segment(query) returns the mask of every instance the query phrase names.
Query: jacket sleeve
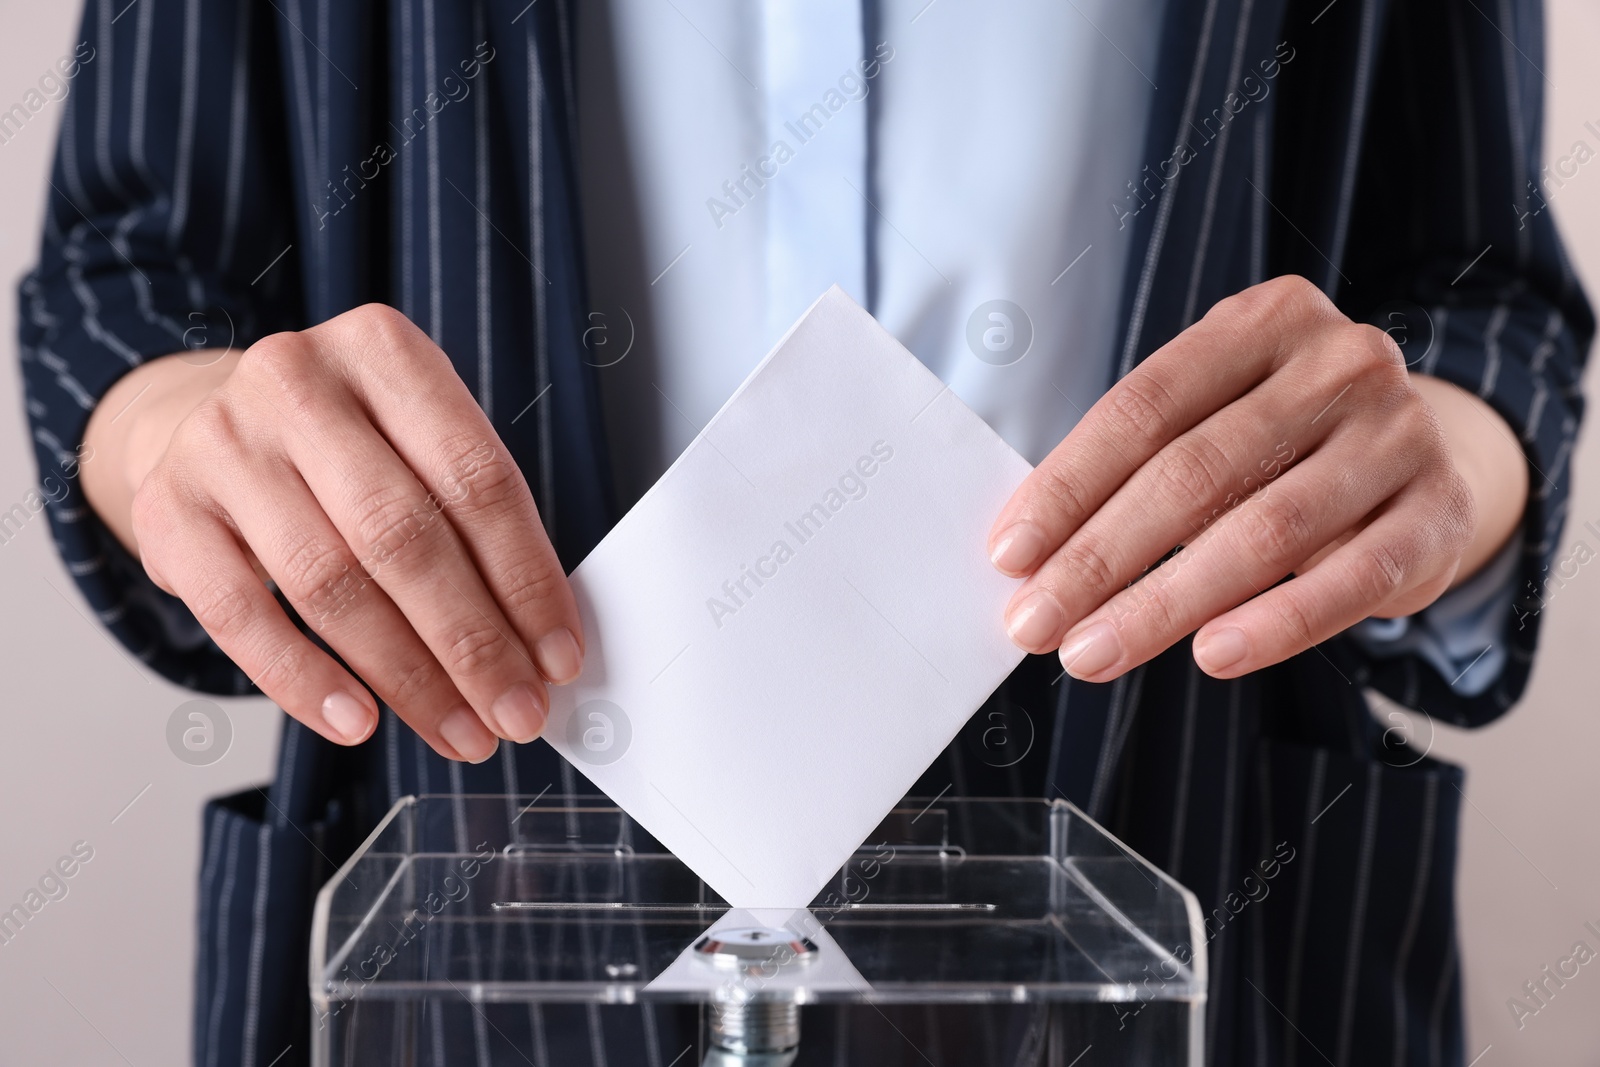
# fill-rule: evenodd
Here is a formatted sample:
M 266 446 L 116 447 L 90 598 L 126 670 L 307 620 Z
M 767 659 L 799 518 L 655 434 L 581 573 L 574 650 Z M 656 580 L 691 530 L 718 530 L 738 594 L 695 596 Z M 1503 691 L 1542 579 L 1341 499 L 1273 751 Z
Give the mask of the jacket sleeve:
M 244 692 L 250 683 L 202 631 L 181 602 L 159 591 L 89 508 L 76 478 L 82 465 L 117 461 L 90 453 L 81 444 L 90 413 L 113 383 L 144 360 L 190 349 L 247 345 L 266 333 L 295 326 L 298 266 L 291 245 L 291 204 L 279 146 L 283 119 L 275 109 L 274 28 L 267 5 L 193 2 L 135 5 L 88 3 L 70 77 L 47 195 L 44 231 L 38 264 L 20 283 L 19 344 L 25 400 L 51 531 L 67 568 L 102 624 L 134 654 L 168 679 L 208 692 Z
M 1350 315 L 1392 330 L 1414 371 L 1448 380 L 1485 399 L 1509 423 L 1527 457 L 1531 493 L 1520 531 L 1520 558 L 1508 569 L 1488 633 L 1505 657 L 1494 683 L 1468 696 L 1424 657 L 1397 647 L 1378 655 L 1352 635 L 1336 642 L 1358 680 L 1404 704 L 1456 725 L 1487 724 L 1517 701 L 1526 688 L 1541 625 L 1548 573 L 1559 573 L 1560 536 L 1571 487 L 1570 459 L 1584 406 L 1579 380 L 1595 324 L 1559 239 L 1550 207 L 1553 181 L 1540 172 L 1544 68 L 1542 11 L 1536 0 L 1478 6 L 1456 0 L 1396 0 L 1389 11 L 1367 118 L 1345 272 L 1353 282 L 1340 301 Z M 1600 148 L 1600 135 L 1588 130 L 1551 131 L 1558 146 L 1580 139 Z

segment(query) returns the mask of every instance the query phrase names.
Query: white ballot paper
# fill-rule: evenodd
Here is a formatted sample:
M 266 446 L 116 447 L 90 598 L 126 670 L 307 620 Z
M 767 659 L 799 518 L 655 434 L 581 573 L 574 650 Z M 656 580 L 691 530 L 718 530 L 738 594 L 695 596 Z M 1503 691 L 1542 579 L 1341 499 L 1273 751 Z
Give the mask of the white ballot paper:
M 570 576 L 585 629 L 585 669 L 574 685 L 553 688 L 545 737 L 559 752 L 736 908 L 798 908 L 806 906 L 1023 657 L 1004 632 L 1003 609 L 1019 581 L 998 574 L 987 559 L 986 532 L 1031 466 L 837 285 L 817 300 L 675 462 Z

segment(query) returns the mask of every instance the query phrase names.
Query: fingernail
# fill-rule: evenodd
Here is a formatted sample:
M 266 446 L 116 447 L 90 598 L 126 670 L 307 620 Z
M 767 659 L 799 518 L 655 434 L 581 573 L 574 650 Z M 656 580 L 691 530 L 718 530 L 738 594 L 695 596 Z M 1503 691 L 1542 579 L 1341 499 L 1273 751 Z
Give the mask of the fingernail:
M 560 628 L 544 636 L 537 641 L 533 651 L 536 664 L 547 680 L 553 684 L 566 684 L 577 677 L 581 669 L 582 658 L 576 638 L 568 629 Z
M 347 743 L 354 744 L 366 739 L 374 727 L 377 715 L 375 708 L 347 692 L 339 691 L 326 696 L 321 709 L 325 722 Z
M 1002 572 L 1014 576 L 1028 572 L 1042 553 L 1045 545 L 1043 534 L 1032 523 L 1017 523 L 1007 528 L 995 543 L 991 555 L 992 564 Z
M 498 741 L 470 707 L 463 705 L 448 713 L 440 723 L 438 729 L 440 735 L 465 761 L 476 764 L 487 760 L 495 751 Z
M 545 698 L 529 683 L 515 683 L 491 705 L 491 713 L 504 735 L 518 743 L 529 743 L 541 733 L 546 719 Z
M 1060 608 L 1049 594 L 1041 591 L 1033 593 L 1022 601 L 1008 616 L 1007 635 L 1018 646 L 1030 651 L 1041 651 L 1048 648 L 1065 623 L 1065 619 Z
M 1085 680 L 1111 666 L 1121 658 L 1122 652 L 1120 637 L 1110 622 L 1102 621 L 1093 625 L 1063 645 L 1059 654 L 1062 665 L 1066 672 L 1076 679 Z
M 1237 628 L 1229 627 L 1213 632 L 1195 641 L 1193 652 L 1197 664 L 1209 674 L 1215 674 L 1231 667 L 1243 660 L 1248 652 L 1248 642 L 1243 632 Z

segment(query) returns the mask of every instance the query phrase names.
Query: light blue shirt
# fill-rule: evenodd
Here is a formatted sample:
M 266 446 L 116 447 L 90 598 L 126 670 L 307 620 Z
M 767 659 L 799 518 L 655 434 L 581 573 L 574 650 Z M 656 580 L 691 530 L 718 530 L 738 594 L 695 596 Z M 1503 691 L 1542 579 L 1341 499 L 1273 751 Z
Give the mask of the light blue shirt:
M 873 25 L 863 30 L 863 0 L 611 0 L 585 7 L 579 27 L 586 234 L 597 309 L 625 308 L 637 328 L 636 351 L 601 376 L 608 411 L 623 498 L 633 500 L 662 473 L 802 312 L 834 282 L 856 299 L 1025 457 L 1036 464 L 1061 440 L 1109 383 L 1121 280 L 1131 247 L 1108 203 L 1139 172 L 1156 50 L 1163 0 L 1076 0 L 1076 4 L 966 0 L 879 0 Z
M 1140 171 L 1164 0 L 1077 0 L 1073 3 L 950 0 L 608 0 L 579 6 L 580 152 L 592 297 L 591 361 L 599 366 L 617 480 L 624 503 L 631 503 L 663 473 L 798 316 L 830 285 L 838 283 L 1033 464 L 1041 461 L 1109 385 L 1129 236 L 1108 206 Z M 1417 652 L 1468 695 L 1488 687 L 1504 662 L 1493 626 L 1508 617 L 1511 579 L 1490 580 L 1513 561 L 1515 544 L 1485 574 L 1408 620 L 1364 622 L 1355 636 L 1376 655 Z

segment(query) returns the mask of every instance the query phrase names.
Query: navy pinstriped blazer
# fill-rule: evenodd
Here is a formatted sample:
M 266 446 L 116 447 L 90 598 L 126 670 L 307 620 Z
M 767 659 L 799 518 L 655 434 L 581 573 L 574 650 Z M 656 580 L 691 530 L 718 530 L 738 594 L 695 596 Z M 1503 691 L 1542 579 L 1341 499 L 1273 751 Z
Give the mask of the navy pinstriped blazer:
M 1482 696 L 1463 697 L 1412 656 L 1375 660 L 1344 638 L 1239 681 L 1214 681 L 1194 668 L 1186 642 L 1109 686 L 1060 681 L 1053 658 L 1029 659 L 994 698 L 1026 713 L 1040 737 L 1025 760 L 999 771 L 964 736 L 927 772 L 921 790 L 1068 796 L 1198 893 L 1212 934 L 1208 1054 L 1211 1063 L 1460 1064 L 1464 1058 L 1453 897 L 1461 771 L 1385 742 L 1362 687 L 1456 725 L 1481 725 L 1507 710 L 1524 690 L 1540 626 L 1536 595 L 1564 520 L 1591 316 L 1540 199 L 1529 199 L 1540 156 L 1542 16 L 1534 0 L 1192 0 L 1168 5 L 1144 174 L 1122 210 L 1134 244 L 1122 313 L 1121 374 L 1223 297 L 1264 278 L 1294 271 L 1315 280 L 1357 319 L 1399 301 L 1425 309 L 1436 334 L 1420 369 L 1479 392 L 1519 431 L 1533 472 L 1518 587 L 1529 592 L 1502 677 Z M 527 473 L 561 556 L 570 568 L 613 521 L 592 371 L 579 358 L 583 317 L 568 0 L 144 0 L 135 6 L 89 0 L 83 33 L 95 49 L 66 106 L 39 265 L 21 284 L 21 352 L 29 417 L 42 473 L 65 466 L 98 396 L 140 360 L 177 350 L 197 325 L 214 345 L 307 326 L 368 300 L 396 304 L 443 345 Z M 275 782 L 206 808 L 194 1045 L 198 1064 L 305 1063 L 309 1029 L 304 946 L 313 892 L 397 796 L 424 791 L 527 792 L 586 789 L 543 745 L 508 747 L 479 767 L 441 761 L 388 712 L 368 744 L 341 750 L 287 720 Z M 245 693 L 251 686 L 173 600 L 154 590 L 74 491 L 49 507 L 53 533 L 81 590 L 109 630 L 157 672 L 202 692 Z M 449 1048 L 463 1060 L 507 1039 L 534 1063 L 670 1063 L 683 1033 L 666 1013 L 621 1009 L 538 1012 L 500 1037 L 466 1033 Z M 1265 900 L 1240 908 L 1250 868 L 1282 844 L 1294 851 Z M 1243 78 L 1288 53 L 1267 97 L 1253 100 Z M 477 58 L 469 95 L 446 79 Z M 877 1062 L 916 1059 L 902 1046 Z M 545 388 L 550 398 L 512 421 Z

